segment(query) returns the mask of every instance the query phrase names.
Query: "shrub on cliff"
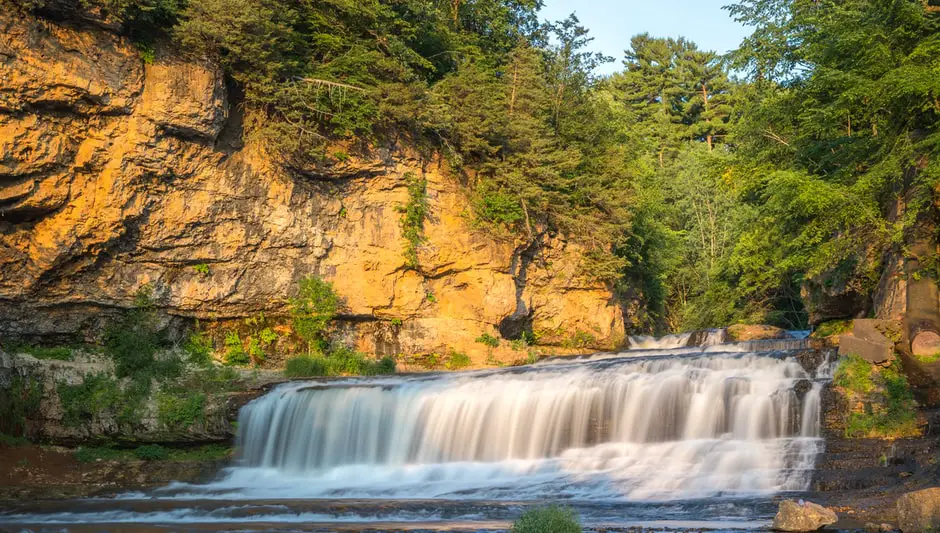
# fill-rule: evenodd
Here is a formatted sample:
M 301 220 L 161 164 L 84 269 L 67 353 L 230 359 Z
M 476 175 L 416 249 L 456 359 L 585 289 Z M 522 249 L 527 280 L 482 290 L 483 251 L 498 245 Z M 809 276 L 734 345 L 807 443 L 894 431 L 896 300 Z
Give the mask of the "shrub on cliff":
M 153 377 L 170 378 L 178 376 L 181 371 L 180 362 L 177 358 L 171 357 L 160 359 L 156 358 L 157 351 L 167 342 L 166 335 L 159 327 L 152 287 L 148 284 L 140 287 L 135 296 L 134 308 L 126 312 L 122 319 L 107 329 L 105 336 L 105 349 L 115 362 L 115 371 L 118 377 L 133 377 L 139 379 Z
M 581 533 L 582 529 L 578 519 L 574 512 L 570 509 L 553 505 L 545 507 L 532 509 L 525 512 L 511 527 L 511 533 Z
M 326 332 L 337 312 L 339 304 L 339 299 L 335 292 L 331 283 L 326 282 L 315 276 L 308 276 L 298 281 L 298 292 L 297 296 L 289 300 L 290 310 L 293 320 L 294 330 L 299 337 L 306 342 L 311 353 L 322 351 L 326 342 Z

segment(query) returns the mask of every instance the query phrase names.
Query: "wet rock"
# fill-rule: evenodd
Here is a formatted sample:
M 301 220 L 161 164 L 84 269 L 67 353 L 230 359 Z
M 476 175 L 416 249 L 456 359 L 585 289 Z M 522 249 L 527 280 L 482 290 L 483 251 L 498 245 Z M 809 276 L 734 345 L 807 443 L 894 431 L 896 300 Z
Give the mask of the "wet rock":
M 814 531 L 837 522 L 838 518 L 835 512 L 830 509 L 811 502 L 805 501 L 784 500 L 780 504 L 772 526 L 774 530 L 796 532 Z
M 940 530 L 940 488 L 931 488 L 901 495 L 896 504 L 900 529 L 904 533 L 923 533 Z
M 787 332 L 781 328 L 768 325 L 757 325 L 735 324 L 727 328 L 727 339 L 732 342 L 762 340 L 774 340 L 787 338 Z

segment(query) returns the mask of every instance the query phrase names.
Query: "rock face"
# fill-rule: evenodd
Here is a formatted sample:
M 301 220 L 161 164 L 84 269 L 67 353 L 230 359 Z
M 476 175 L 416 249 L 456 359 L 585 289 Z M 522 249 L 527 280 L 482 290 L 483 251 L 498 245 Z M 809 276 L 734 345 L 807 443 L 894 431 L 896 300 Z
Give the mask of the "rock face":
M 784 500 L 780 504 L 772 526 L 773 530 L 797 532 L 815 531 L 823 527 L 837 522 L 838 518 L 835 512 L 825 507 L 811 502 Z
M 940 529 L 940 488 L 931 488 L 906 494 L 900 497 L 897 502 L 897 510 L 900 529 L 904 533 L 928 533 Z
M 240 121 L 228 100 L 221 72 L 213 65 L 182 61 L 159 52 L 153 64 L 145 65 L 130 42 L 99 28 L 77 28 L 27 18 L 4 9 L 0 19 L 0 335 L 37 336 L 96 335 L 105 317 L 131 305 L 135 290 L 146 282 L 153 285 L 160 309 L 174 318 L 212 320 L 281 313 L 299 278 L 314 274 L 334 283 L 354 343 L 364 350 L 390 353 L 460 349 L 479 359 L 486 349 L 473 340 L 482 334 L 522 327 L 534 330 L 546 344 L 561 344 L 580 333 L 597 347 L 616 347 L 623 339 L 623 315 L 608 288 L 581 275 L 582 248 L 558 235 L 534 243 L 502 242 L 474 229 L 468 218 L 468 201 L 458 181 L 440 161 L 423 159 L 400 146 L 377 150 L 369 156 L 343 157 L 298 176 L 276 166 L 260 146 L 241 143 Z M 425 177 L 430 208 L 417 270 L 406 267 L 399 209 L 408 200 L 405 175 Z
M 867 361 L 874 364 L 882 364 L 891 360 L 894 356 L 894 342 L 885 335 L 886 332 L 900 338 L 900 325 L 892 321 L 873 319 L 855 319 L 853 323 L 853 329 L 851 335 L 842 335 L 840 339 L 839 355 L 855 354 L 860 356 Z

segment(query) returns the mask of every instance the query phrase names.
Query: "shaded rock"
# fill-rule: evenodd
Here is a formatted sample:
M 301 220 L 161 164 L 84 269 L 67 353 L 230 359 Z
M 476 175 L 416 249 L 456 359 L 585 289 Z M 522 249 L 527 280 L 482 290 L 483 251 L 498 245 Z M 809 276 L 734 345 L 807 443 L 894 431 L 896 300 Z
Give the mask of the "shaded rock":
M 896 504 L 900 529 L 904 533 L 923 533 L 940 530 L 940 488 L 932 488 L 904 494 L 900 497 Z
M 839 354 L 844 355 L 855 354 L 874 364 L 883 364 L 893 359 L 895 341 L 889 335 L 897 339 L 900 335 L 900 326 L 896 322 L 876 319 L 855 319 L 853 323 L 853 329 L 851 335 L 841 335 Z
M 768 325 L 757 325 L 735 324 L 727 328 L 727 339 L 734 342 L 741 341 L 766 340 L 774 340 L 787 338 L 787 334 L 784 329 Z
M 805 501 L 784 500 L 780 504 L 772 526 L 773 530 L 799 532 L 814 531 L 837 522 L 838 518 L 835 512 L 830 509 L 811 502 Z

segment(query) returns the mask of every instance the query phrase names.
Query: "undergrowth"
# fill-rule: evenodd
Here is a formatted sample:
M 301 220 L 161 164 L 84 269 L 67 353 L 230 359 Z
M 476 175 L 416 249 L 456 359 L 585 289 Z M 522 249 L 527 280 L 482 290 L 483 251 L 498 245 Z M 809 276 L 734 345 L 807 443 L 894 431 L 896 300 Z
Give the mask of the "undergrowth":
M 892 365 L 886 368 L 876 367 L 857 355 L 849 355 L 841 360 L 834 374 L 834 383 L 843 389 L 851 401 L 861 403 L 862 407 L 860 411 L 854 410 L 848 413 L 845 432 L 847 437 L 860 438 L 870 437 L 891 438 L 900 438 L 919 434 L 916 405 L 909 383 L 901 370 L 899 361 L 896 359 Z

